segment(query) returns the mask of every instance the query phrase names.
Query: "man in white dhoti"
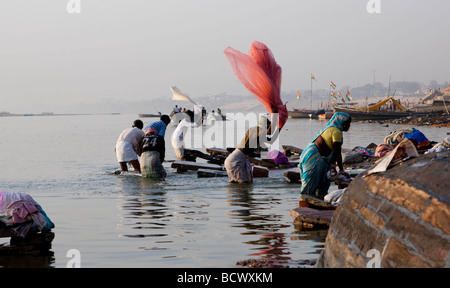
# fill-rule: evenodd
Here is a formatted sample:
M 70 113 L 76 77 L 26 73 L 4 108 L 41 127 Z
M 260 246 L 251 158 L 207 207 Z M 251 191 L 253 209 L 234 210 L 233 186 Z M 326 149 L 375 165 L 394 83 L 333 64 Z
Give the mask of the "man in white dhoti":
M 253 183 L 253 168 L 249 160 L 249 155 L 252 155 L 258 149 L 265 148 L 263 143 L 261 146 L 261 141 L 267 143 L 268 143 L 267 135 L 271 133 L 271 122 L 268 118 L 263 116 L 260 120 L 257 126 L 251 128 L 247 131 L 244 139 L 240 142 L 235 150 L 227 158 L 224 163 L 230 182 L 243 183 Z
M 120 135 L 116 143 L 115 150 L 117 159 L 121 167 L 121 171 L 128 171 L 127 163 L 130 163 L 133 167 L 135 171 L 140 172 L 140 167 L 139 158 L 137 152 L 139 147 L 139 143 L 145 135 L 144 131 L 142 131 L 143 126 L 143 122 L 140 120 L 135 120 L 132 125 L 132 127 L 124 130 Z

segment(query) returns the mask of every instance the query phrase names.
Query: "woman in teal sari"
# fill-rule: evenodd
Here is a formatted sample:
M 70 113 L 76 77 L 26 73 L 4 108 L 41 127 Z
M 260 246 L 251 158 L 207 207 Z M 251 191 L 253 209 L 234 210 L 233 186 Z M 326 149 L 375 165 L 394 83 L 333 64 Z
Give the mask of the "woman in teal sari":
M 345 113 L 337 112 L 329 121 L 324 129 L 322 129 L 305 150 L 301 154 L 299 167 L 301 175 L 301 194 L 304 194 L 322 197 L 327 194 L 330 184 L 327 174 L 332 164 L 336 163 L 339 168 L 341 174 L 350 177 L 344 170 L 342 162 L 341 148 L 343 141 L 342 132 L 349 130 L 351 122 L 351 116 Z

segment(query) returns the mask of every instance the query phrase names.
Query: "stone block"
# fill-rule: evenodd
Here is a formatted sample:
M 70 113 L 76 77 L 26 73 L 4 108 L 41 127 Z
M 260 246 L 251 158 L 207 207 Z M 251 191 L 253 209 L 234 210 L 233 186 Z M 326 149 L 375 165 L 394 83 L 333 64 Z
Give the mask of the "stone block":
M 395 239 L 391 238 L 382 257 L 381 264 L 382 268 L 433 268 L 430 264 L 425 262 L 416 254 L 408 249 L 408 247 L 404 245 Z
M 427 154 L 412 160 L 407 161 L 384 172 L 367 176 L 363 174 L 357 177 L 348 188 L 342 202 L 337 208 L 331 223 L 322 258 L 325 267 L 366 267 L 369 258 L 366 254 L 369 250 L 376 249 L 381 252 L 381 266 L 388 268 L 406 267 L 410 268 L 431 267 L 450 267 L 450 189 L 450 179 L 449 174 L 450 156 L 450 152 Z
M 424 210 L 421 216 L 421 219 L 429 223 L 433 226 L 443 231 L 444 234 L 450 235 L 450 207 L 447 203 L 442 202 L 433 197 L 430 203 Z M 447 189 L 450 189 L 448 186 Z
M 430 198 L 429 194 L 410 185 L 401 179 L 391 179 L 384 177 L 371 175 L 371 176 L 366 177 L 368 188 L 371 192 L 384 198 L 396 204 L 405 208 L 413 213 L 418 213 L 422 210 L 425 203 Z

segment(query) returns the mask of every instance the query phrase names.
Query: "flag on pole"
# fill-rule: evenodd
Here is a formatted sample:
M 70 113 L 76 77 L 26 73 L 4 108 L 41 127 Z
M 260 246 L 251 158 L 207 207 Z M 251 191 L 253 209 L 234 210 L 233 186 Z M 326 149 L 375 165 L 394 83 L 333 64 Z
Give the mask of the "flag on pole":
M 299 90 L 297 93 L 297 99 L 300 99 L 301 97 Z
M 312 80 L 316 80 L 317 81 L 314 75 L 311 73 L 311 78 Z
M 330 83 L 330 87 L 334 89 L 336 88 L 336 86 L 333 82 L 332 80 Z
M 351 101 L 352 99 L 352 97 L 348 89 L 347 90 L 346 97 L 348 101 Z
M 336 93 L 332 91 L 331 92 L 331 96 L 333 96 L 336 100 L 337 98 Z
M 332 102 L 334 105 L 338 105 L 336 101 L 334 100 L 332 100 Z
M 342 94 L 340 93 L 342 92 L 338 92 L 338 94 L 341 98 L 344 103 L 345 103 L 345 100 Z

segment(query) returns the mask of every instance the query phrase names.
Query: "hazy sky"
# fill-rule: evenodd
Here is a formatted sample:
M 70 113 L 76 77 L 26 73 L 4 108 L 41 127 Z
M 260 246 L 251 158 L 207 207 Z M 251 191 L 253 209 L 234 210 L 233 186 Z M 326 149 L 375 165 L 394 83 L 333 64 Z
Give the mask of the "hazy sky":
M 46 107 L 76 103 L 94 103 L 106 100 L 144 100 L 164 96 L 171 97 L 169 87 L 174 84 L 194 98 L 224 92 L 230 94 L 249 94 L 232 72 L 223 50 L 228 46 L 247 53 L 253 40 L 264 42 L 272 51 L 283 70 L 282 90 L 287 92 L 310 88 L 310 72 L 318 78 L 313 88 L 328 88 L 330 80 L 339 85 L 357 86 L 372 83 L 375 69 L 376 80 L 386 86 L 391 75 L 393 81 L 418 81 L 428 84 L 432 79 L 441 82 L 450 80 L 449 50 L 450 0 L 380 0 L 381 14 L 369 14 L 366 8 L 368 0 L 145 0 L 81 0 L 81 14 L 69 14 L 66 8 L 68 0 L 0 0 L 0 111 L 21 111 L 21 107 L 36 107 L 37 112 L 48 111 Z

